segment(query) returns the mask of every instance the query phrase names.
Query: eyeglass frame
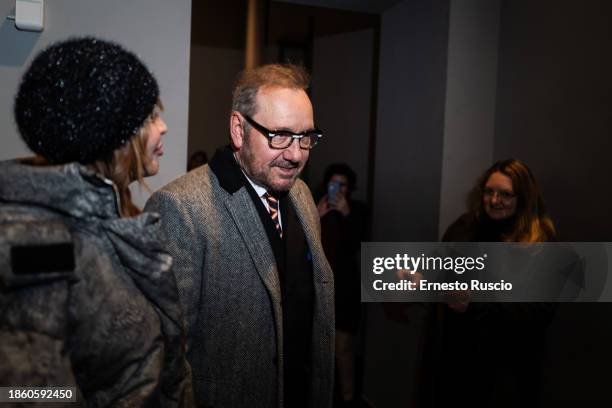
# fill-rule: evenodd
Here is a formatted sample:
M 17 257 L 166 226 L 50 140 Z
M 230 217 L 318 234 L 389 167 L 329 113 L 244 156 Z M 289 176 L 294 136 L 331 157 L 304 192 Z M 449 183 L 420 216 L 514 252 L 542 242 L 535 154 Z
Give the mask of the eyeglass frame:
M 509 201 L 517 197 L 516 193 L 511 193 L 507 191 L 500 190 L 488 188 L 482 188 L 482 193 L 483 197 L 486 196 L 492 197 L 496 195 L 501 199 L 505 201 Z
M 247 115 L 241 113 L 247 122 L 266 137 L 270 148 L 280 150 L 285 149 L 291 146 L 294 139 L 298 139 L 298 144 L 301 149 L 310 150 L 319 143 L 323 136 L 322 132 L 317 128 L 299 133 L 294 133 L 288 130 L 271 130 L 265 127 Z M 285 146 L 281 147 L 275 146 L 271 143 L 274 137 L 281 137 L 283 136 L 287 137 L 291 136 L 290 142 Z M 301 140 L 305 137 L 310 137 L 313 144 L 308 147 L 302 147 Z M 283 135 L 278 135 L 282 132 L 287 134 Z M 316 139 L 315 139 L 311 136 L 316 136 Z

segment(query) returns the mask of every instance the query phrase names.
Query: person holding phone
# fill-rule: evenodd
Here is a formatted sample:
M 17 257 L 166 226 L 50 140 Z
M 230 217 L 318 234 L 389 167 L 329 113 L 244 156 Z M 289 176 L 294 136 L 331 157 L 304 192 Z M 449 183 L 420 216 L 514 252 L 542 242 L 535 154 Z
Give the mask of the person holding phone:
M 345 169 L 340 169 L 338 173 L 332 174 L 331 176 L 326 173 L 325 179 L 328 180 L 324 183 L 327 189 L 327 194 L 319 201 L 318 206 L 320 217 L 325 216 L 330 211 L 337 211 L 344 216 L 348 216 L 351 210 L 347 198 L 350 193 L 349 188 L 349 172 Z M 353 175 L 352 170 L 346 166 Z
M 336 352 L 335 356 L 337 373 L 336 392 L 336 406 L 345 407 L 358 406 L 358 393 L 356 381 L 356 342 L 359 331 L 361 310 L 360 297 L 360 284 L 358 259 L 361 240 L 365 242 L 367 234 L 367 212 L 365 204 L 352 199 L 351 195 L 356 187 L 356 174 L 346 163 L 336 163 L 327 167 L 324 177 L 324 189 L 327 193 L 318 201 L 318 208 L 321 219 L 322 242 L 324 250 L 334 273 L 335 285 L 336 331 Z

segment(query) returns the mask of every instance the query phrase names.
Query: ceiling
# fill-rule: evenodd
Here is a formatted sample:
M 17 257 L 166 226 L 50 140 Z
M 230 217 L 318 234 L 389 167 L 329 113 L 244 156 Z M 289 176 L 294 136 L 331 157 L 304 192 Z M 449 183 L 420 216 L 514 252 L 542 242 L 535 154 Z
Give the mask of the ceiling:
M 348 10 L 371 13 L 381 13 L 390 8 L 396 4 L 401 2 L 403 0 L 276 0 L 274 1 L 289 3 L 308 5 L 321 7 L 341 9 Z

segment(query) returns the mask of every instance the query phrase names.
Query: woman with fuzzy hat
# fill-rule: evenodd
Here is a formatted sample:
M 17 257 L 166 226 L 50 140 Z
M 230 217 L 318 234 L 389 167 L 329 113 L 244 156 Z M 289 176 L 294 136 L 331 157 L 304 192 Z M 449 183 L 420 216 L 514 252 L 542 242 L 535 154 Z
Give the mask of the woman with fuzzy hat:
M 15 101 L 15 119 L 22 138 L 36 155 L 34 159 L 0 162 L 0 386 L 74 386 L 80 401 L 94 407 L 139 406 L 183 406 L 192 404 L 190 369 L 186 361 L 182 314 L 170 256 L 166 254 L 160 241 L 159 216 L 141 212 L 131 201 L 128 184 L 158 173 L 158 157 L 163 154 L 161 139 L 167 128 L 160 115 L 159 89 L 155 78 L 135 55 L 116 44 L 94 38 L 69 39 L 51 46 L 39 54 L 25 73 Z

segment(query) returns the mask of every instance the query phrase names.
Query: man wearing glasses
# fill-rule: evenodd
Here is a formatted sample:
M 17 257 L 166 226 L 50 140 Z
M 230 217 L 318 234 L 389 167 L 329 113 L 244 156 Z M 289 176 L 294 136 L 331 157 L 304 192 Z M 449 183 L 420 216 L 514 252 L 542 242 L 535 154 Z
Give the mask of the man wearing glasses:
M 230 146 L 218 151 L 209 163 L 179 178 L 152 195 L 145 209 L 161 213 L 188 328 L 188 355 L 192 368 L 196 399 L 200 406 L 281 408 L 306 407 L 330 407 L 332 400 L 334 333 L 333 276 L 321 246 L 318 212 L 308 188 L 298 177 L 308 158 L 311 150 L 323 136 L 314 125 L 312 104 L 306 92 L 309 82 L 307 74 L 296 66 L 272 64 L 245 71 L 240 74 L 233 92 L 233 103 L 230 118 Z

